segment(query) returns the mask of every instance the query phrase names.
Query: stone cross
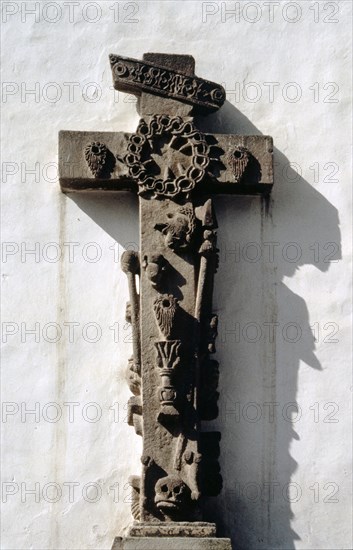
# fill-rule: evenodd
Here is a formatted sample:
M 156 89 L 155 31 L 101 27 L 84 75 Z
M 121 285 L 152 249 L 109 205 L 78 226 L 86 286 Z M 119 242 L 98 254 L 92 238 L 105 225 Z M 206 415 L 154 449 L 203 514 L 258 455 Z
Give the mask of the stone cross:
M 137 108 L 141 118 L 135 133 L 113 132 L 59 132 L 60 184 L 63 192 L 112 191 L 130 190 L 138 193 L 140 208 L 140 252 L 127 251 L 122 254 L 121 266 L 128 279 L 130 300 L 127 305 L 126 316 L 133 329 L 133 354 L 127 368 L 127 380 L 132 394 L 128 406 L 128 421 L 143 438 L 142 473 L 129 479 L 133 491 L 132 512 L 134 520 L 128 531 L 129 537 L 189 537 L 215 540 L 215 524 L 202 522 L 202 504 L 204 497 L 217 495 L 223 486 L 218 463 L 220 433 L 210 431 L 202 432 L 201 424 L 217 417 L 218 362 L 213 357 L 217 332 L 217 316 L 212 313 L 213 282 L 218 262 L 216 239 L 217 223 L 212 202 L 213 194 L 269 194 L 273 183 L 272 139 L 267 136 L 246 136 L 202 133 L 196 127 L 193 116 L 217 111 L 225 101 L 225 92 L 222 86 L 194 76 L 194 60 L 191 56 L 147 53 L 141 61 L 114 55 L 110 57 L 115 89 L 135 94 L 138 98 Z M 117 538 L 112 548 L 125 548 L 123 539 Z M 224 548 L 231 548 L 228 539 L 224 539 Z M 159 548 L 156 538 L 152 548 Z

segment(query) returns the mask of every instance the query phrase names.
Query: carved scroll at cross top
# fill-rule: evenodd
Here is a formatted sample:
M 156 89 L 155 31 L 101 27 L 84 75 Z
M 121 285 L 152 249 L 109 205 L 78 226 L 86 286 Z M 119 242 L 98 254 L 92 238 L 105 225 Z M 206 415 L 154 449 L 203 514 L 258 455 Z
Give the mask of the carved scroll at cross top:
M 187 76 L 170 68 L 146 61 L 142 62 L 138 60 L 111 54 L 110 60 L 114 78 L 114 85 L 116 89 L 127 91 L 138 94 L 143 90 L 153 94 L 174 98 L 180 101 L 192 104 L 212 111 L 216 110 L 223 105 L 226 95 L 223 87 L 215 83 L 194 76 Z

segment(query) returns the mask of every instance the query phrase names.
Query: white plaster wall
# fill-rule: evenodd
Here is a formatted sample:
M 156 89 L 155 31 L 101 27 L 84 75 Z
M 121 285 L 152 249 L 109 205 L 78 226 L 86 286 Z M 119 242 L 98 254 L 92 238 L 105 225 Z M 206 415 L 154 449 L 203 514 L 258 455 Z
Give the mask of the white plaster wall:
M 272 134 L 276 147 L 276 182 L 269 206 L 257 198 L 217 197 L 221 258 L 213 303 L 221 321 L 217 355 L 221 366 L 219 419 L 211 424 L 222 431 L 221 463 L 224 482 L 223 494 L 209 502 L 207 519 L 217 519 L 221 534 L 232 537 L 235 549 L 351 549 L 351 345 L 350 322 L 351 270 L 350 78 L 351 2 L 199 2 L 195 1 L 123 2 L 2 2 L 2 6 L 3 106 L 2 146 L 3 254 L 2 480 L 3 498 L 2 549 L 109 549 L 114 536 L 130 521 L 128 476 L 139 472 L 140 439 L 125 422 L 128 389 L 123 376 L 131 350 L 130 333 L 123 320 L 128 286 L 117 262 L 123 248 L 138 242 L 137 199 L 130 195 L 113 197 L 68 197 L 61 194 L 56 176 L 58 130 L 135 130 L 138 118 L 132 98 L 112 91 L 108 54 L 112 52 L 138 58 L 149 51 L 193 54 L 199 76 L 225 84 L 229 102 L 202 125 L 210 131 Z

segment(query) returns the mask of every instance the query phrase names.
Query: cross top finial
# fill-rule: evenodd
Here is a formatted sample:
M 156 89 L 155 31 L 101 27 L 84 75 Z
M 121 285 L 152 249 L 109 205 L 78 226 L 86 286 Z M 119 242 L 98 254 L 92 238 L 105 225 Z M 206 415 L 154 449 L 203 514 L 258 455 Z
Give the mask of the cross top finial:
M 204 114 L 215 111 L 223 105 L 226 96 L 224 88 L 220 85 L 198 77 L 194 75 L 195 59 L 189 55 L 178 55 L 154 53 L 148 53 L 143 56 L 143 61 L 111 54 L 110 59 L 115 89 L 131 93 L 137 96 L 144 94 L 150 94 L 164 99 L 175 100 L 171 105 L 168 101 L 159 102 L 153 101 L 153 111 L 156 115 L 156 107 L 159 114 L 162 105 L 166 113 L 175 114 L 176 106 L 174 102 L 180 102 L 192 107 L 193 114 L 200 111 Z M 152 112 L 142 112 L 138 108 L 139 114 L 152 114 Z M 169 112 L 172 104 L 173 113 Z M 190 114 L 190 108 L 188 113 L 183 114 Z

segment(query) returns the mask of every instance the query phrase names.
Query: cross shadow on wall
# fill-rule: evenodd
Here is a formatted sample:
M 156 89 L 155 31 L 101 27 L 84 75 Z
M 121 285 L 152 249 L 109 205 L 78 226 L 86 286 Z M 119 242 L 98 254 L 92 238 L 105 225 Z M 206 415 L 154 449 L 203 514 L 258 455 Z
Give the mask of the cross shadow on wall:
M 219 416 L 215 422 L 204 423 L 204 430 L 219 429 L 222 433 L 220 462 L 224 488 L 219 496 L 209 499 L 205 507 L 205 520 L 217 522 L 219 536 L 231 537 L 235 549 L 294 549 L 294 541 L 302 538 L 304 533 L 295 533 L 291 526 L 293 516 L 291 498 L 295 499 L 295 493 L 285 497 L 297 465 L 290 453 L 291 441 L 300 439 L 295 427 L 297 389 L 299 368 L 301 361 L 318 372 L 322 369 L 315 353 L 315 343 L 310 325 L 314 322 L 303 298 L 289 289 L 282 279 L 300 277 L 299 267 L 310 264 L 324 273 L 328 270 L 331 262 L 340 259 L 340 235 L 337 209 L 290 167 L 290 160 L 275 148 L 275 182 L 270 201 L 257 197 L 231 196 L 216 196 L 215 205 L 218 221 L 218 245 L 220 249 L 220 266 L 215 280 L 214 311 L 219 314 L 220 324 L 216 358 L 220 361 Z M 138 200 L 134 194 L 120 193 L 102 196 L 70 195 L 79 207 L 123 247 L 134 247 L 138 242 Z M 220 111 L 196 122 L 204 132 L 261 135 L 260 130 L 227 101 Z M 335 243 L 331 248 L 321 249 L 327 243 Z M 315 243 L 319 243 L 319 253 L 315 252 Z
M 310 326 L 321 319 L 312 319 L 304 299 L 285 284 L 284 278 L 300 279 L 300 267 L 310 264 L 324 273 L 328 271 L 331 262 L 340 260 L 340 236 L 338 210 L 322 195 L 289 166 L 291 160 L 274 148 L 275 183 L 269 202 L 260 197 L 218 197 L 215 202 L 219 228 L 220 267 L 215 280 L 215 307 L 220 319 L 220 326 L 216 356 L 220 363 L 219 418 L 210 428 L 218 428 L 222 433 L 220 462 L 223 479 L 223 490 L 217 501 L 209 502 L 205 519 L 218 522 L 220 536 L 230 536 L 235 549 L 295 549 L 295 540 L 301 540 L 305 534 L 295 532 L 290 525 L 293 519 L 292 502 L 298 501 L 308 488 L 301 488 L 291 481 L 298 465 L 290 453 L 293 438 L 300 444 L 300 436 L 295 423 L 302 411 L 297 401 L 298 367 L 315 369 L 318 377 L 322 368 L 315 354 L 315 340 Z M 227 101 L 223 109 L 199 122 L 200 129 L 207 132 L 258 135 L 263 133 Z M 312 421 L 312 431 L 318 426 Z

